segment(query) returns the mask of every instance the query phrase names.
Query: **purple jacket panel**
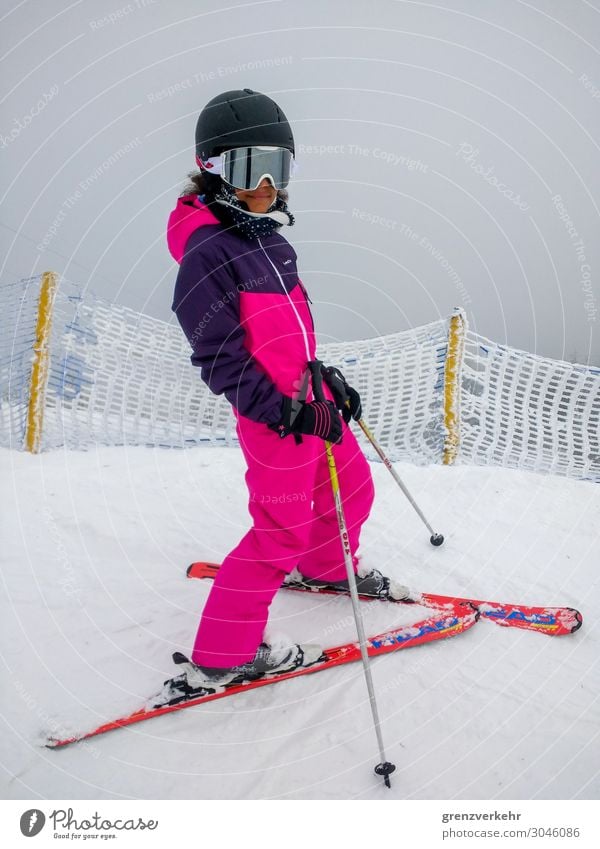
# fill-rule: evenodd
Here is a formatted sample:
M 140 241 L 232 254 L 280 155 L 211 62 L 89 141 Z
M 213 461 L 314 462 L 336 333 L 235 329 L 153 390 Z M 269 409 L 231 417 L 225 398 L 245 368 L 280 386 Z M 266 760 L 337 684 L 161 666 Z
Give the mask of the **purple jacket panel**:
M 193 350 L 191 362 L 201 368 L 201 377 L 215 395 L 223 394 L 241 415 L 266 424 L 275 424 L 281 420 L 283 393 L 279 392 L 273 382 L 257 364 L 245 344 L 246 334 L 240 320 L 240 294 L 252 279 L 253 264 L 243 260 L 249 243 L 226 232 L 221 224 L 204 226 L 195 231 L 188 240 L 176 282 L 172 307 Z

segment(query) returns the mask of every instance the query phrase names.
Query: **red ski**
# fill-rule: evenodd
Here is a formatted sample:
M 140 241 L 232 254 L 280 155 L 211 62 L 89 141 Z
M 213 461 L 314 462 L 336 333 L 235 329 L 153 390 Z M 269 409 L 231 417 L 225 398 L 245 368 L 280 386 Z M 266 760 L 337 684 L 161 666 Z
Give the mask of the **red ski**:
M 182 685 L 181 676 L 166 681 L 161 692 L 149 700 L 146 705 L 128 716 L 104 724 L 93 730 L 61 739 L 50 736 L 45 745 L 50 748 L 58 748 L 142 721 L 264 686 L 360 660 L 361 655 L 358 643 L 353 642 L 324 650 L 321 659 L 311 666 L 276 675 L 269 676 L 242 684 L 233 684 L 216 690 L 189 691 L 186 685 Z M 439 611 L 434 615 L 411 625 L 389 630 L 367 639 L 367 651 L 370 656 L 377 656 L 463 633 L 477 622 L 480 614 L 469 603 L 455 604 L 453 611 Z
M 417 603 L 434 609 L 452 611 L 457 604 L 469 603 L 478 609 L 481 616 L 505 627 L 516 627 L 535 631 L 552 636 L 572 634 L 581 627 L 583 620 L 580 611 L 570 607 L 544 607 L 494 602 L 424 593 L 412 593 L 409 599 L 397 603 Z M 188 578 L 196 578 L 213 579 L 219 568 L 219 564 L 208 562 L 194 562 L 187 569 Z M 306 592 L 340 595 L 338 590 L 309 588 L 299 583 L 290 582 L 283 585 L 285 589 Z M 361 596 L 363 600 L 374 601 L 373 597 Z

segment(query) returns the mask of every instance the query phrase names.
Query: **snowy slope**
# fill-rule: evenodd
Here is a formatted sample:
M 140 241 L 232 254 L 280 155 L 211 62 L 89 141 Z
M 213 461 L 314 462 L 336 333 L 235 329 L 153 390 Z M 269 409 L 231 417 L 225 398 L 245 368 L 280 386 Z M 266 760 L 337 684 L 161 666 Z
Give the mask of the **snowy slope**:
M 399 765 L 391 792 L 372 773 L 377 754 L 361 668 L 354 665 L 280 684 L 138 725 L 58 752 L 40 747 L 42 733 L 87 728 L 135 709 L 173 672 L 170 656 L 174 649 L 188 651 L 209 584 L 185 579 L 185 566 L 195 558 L 219 559 L 239 538 L 248 524 L 241 454 L 233 449 L 201 448 L 185 451 L 138 448 L 100 448 L 86 453 L 58 451 L 37 457 L 2 450 L 2 654 L 5 666 L 0 709 L 4 718 L 2 795 L 7 798 L 572 798 L 598 798 L 600 762 L 598 688 L 598 540 L 600 488 L 594 484 L 501 469 L 397 466 L 434 526 L 447 536 L 443 548 L 433 549 L 422 525 L 381 464 L 373 465 L 378 500 L 363 537 L 364 563 L 380 566 L 415 589 L 534 604 L 577 606 L 584 613 L 584 627 L 572 637 L 552 638 L 482 622 L 463 636 L 381 658 L 373 665 L 388 756 Z M 271 633 L 338 644 L 354 636 L 349 600 L 281 592 L 272 607 Z M 419 618 L 424 610 L 373 603 L 364 607 L 367 632 Z

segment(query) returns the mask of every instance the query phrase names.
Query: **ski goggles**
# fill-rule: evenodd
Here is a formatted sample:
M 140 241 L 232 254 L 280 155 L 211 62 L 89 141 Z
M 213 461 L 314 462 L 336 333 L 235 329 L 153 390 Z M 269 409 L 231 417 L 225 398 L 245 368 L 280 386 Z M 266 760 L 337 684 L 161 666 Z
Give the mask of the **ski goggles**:
M 235 148 L 225 151 L 218 156 L 202 161 L 197 156 L 197 161 L 201 169 L 206 170 L 210 173 L 220 175 L 223 180 L 235 188 L 243 190 L 255 190 L 264 178 L 269 178 L 273 186 L 278 189 L 284 189 L 288 184 L 295 171 L 295 160 L 291 151 L 285 148 L 261 146 Z

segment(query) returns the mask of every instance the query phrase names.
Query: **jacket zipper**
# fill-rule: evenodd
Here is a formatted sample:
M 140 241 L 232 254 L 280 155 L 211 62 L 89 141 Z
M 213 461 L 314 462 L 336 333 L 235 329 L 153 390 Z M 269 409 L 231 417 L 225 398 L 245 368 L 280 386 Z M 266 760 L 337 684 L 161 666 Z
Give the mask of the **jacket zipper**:
M 274 263 L 272 261 L 264 247 L 259 237 L 257 237 L 262 250 L 276 274 L 282 288 L 293 310 L 303 335 L 307 360 L 308 363 L 311 359 L 310 350 L 306 328 L 300 316 L 296 307 L 287 290 L 280 274 Z
M 313 316 L 309 304 L 313 303 L 304 285 L 298 276 L 298 283 L 305 297 L 307 303 L 306 304 L 309 315 L 311 320 L 312 328 L 313 332 L 315 332 L 315 325 Z

